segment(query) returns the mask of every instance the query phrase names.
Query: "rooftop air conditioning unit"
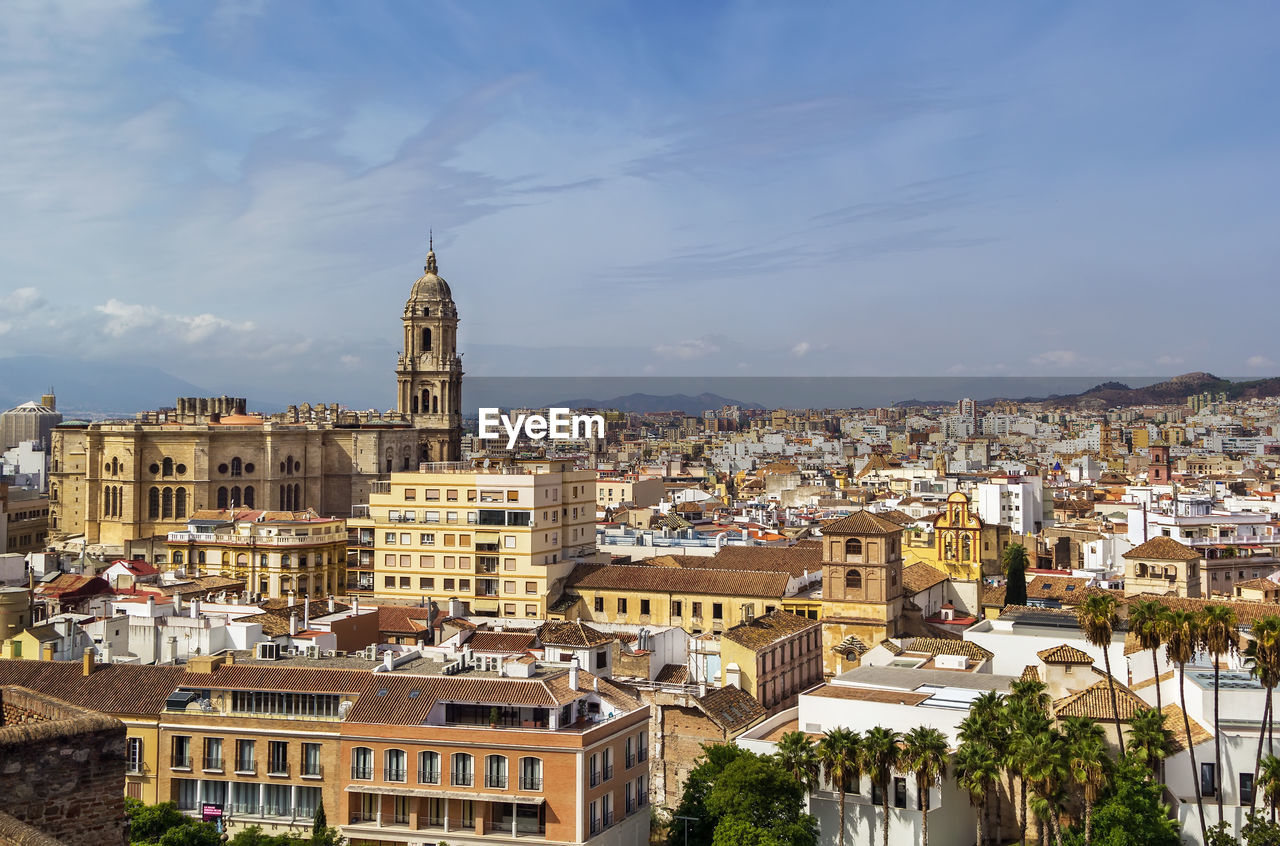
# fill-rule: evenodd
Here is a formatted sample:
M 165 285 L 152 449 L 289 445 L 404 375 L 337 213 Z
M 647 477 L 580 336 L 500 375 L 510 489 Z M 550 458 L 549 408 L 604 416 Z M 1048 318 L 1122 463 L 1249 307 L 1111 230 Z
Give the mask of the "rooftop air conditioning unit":
M 334 650 L 327 650 L 323 652 L 324 657 L 331 658 L 337 657 L 337 652 Z
M 320 651 L 318 646 L 312 645 L 305 646 L 305 655 L 307 658 L 316 659 L 320 657 Z
M 277 660 L 279 656 L 278 644 L 269 641 L 257 643 L 255 649 L 255 657 L 260 660 Z

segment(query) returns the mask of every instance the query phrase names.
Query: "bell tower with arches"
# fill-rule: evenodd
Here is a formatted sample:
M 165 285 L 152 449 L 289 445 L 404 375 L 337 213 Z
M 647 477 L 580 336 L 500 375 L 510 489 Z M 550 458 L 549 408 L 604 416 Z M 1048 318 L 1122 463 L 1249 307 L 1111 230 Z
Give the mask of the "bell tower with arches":
M 427 254 L 423 275 L 414 283 L 403 313 L 403 351 L 399 357 L 397 371 L 397 408 L 420 432 L 420 461 L 452 461 L 461 459 L 461 404 L 462 372 L 461 359 L 456 350 L 458 317 L 450 287 L 438 273 L 437 259 L 431 244 Z

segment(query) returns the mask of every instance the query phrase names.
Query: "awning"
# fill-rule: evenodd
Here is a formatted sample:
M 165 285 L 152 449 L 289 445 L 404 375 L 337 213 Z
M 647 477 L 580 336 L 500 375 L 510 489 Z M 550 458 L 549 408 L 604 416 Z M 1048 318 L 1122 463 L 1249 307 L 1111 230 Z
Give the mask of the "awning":
M 377 785 L 350 784 L 345 787 L 345 792 L 360 793 L 377 793 L 393 795 L 509 803 L 540 805 L 545 803 L 545 797 L 537 796 L 455 790 L 442 787 L 401 787 Z

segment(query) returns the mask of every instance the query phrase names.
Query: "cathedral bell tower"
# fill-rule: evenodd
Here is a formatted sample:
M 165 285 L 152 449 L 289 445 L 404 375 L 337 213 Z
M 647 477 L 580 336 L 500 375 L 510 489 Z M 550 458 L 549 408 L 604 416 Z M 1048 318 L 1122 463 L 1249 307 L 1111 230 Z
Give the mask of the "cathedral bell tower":
M 461 359 L 456 350 L 458 316 L 449 285 L 438 274 L 437 260 L 432 245 L 427 253 L 424 274 L 414 283 L 403 313 L 404 346 L 397 367 L 397 408 L 420 432 L 420 461 L 428 462 L 461 460 L 461 398 L 462 376 Z

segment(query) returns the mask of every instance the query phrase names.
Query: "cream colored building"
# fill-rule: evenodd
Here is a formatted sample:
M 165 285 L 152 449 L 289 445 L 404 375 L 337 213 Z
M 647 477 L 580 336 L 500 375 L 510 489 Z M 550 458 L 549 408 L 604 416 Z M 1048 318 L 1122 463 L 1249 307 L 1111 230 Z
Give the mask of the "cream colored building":
M 1180 597 L 1201 598 L 1201 565 L 1203 561 L 1198 551 L 1169 537 L 1157 536 L 1123 554 L 1125 561 L 1125 576 L 1124 589 L 1126 597 L 1140 594 L 1175 595 Z
M 641 508 L 656 506 L 665 497 L 665 487 L 662 478 L 634 479 L 602 476 L 598 478 L 596 487 L 597 503 L 603 508 L 613 507 L 624 503 L 630 503 Z
M 184 531 L 172 532 L 167 536 L 168 562 L 160 565 L 162 569 L 183 567 L 190 574 L 219 576 L 243 580 L 249 590 L 265 598 L 323 596 L 344 593 L 347 550 L 346 519 L 321 517 L 315 511 L 285 512 L 238 509 L 234 511 L 204 511 L 193 515 Z
M 466 462 L 426 465 L 420 472 L 392 473 L 389 482 L 379 482 L 370 497 L 367 517 L 348 521 L 357 531 L 373 530 L 373 590 L 376 598 L 457 598 L 469 604 L 473 613 L 511 617 L 546 618 L 549 594 L 556 593 L 576 563 L 595 560 L 595 472 L 573 469 L 571 459 L 535 459 L 508 463 L 486 469 Z

